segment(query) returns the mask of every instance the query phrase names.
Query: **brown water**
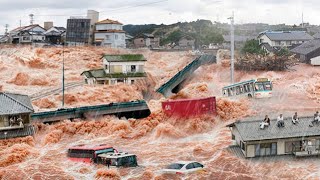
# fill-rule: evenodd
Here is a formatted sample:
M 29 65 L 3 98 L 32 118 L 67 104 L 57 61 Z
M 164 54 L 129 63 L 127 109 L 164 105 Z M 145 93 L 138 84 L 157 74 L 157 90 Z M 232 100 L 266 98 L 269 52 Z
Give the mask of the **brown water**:
M 274 118 L 280 113 L 290 116 L 294 111 L 298 111 L 300 115 L 310 115 L 319 107 L 320 91 L 320 68 L 300 64 L 291 71 L 285 72 L 236 72 L 236 80 L 241 81 L 261 77 L 273 78 L 275 98 L 259 100 L 238 99 L 228 100 L 220 97 L 222 87 L 228 84 L 230 78 L 228 66 L 214 65 L 201 67 L 174 98 L 192 98 L 214 96 L 218 98 L 217 105 L 218 117 L 204 116 L 190 119 L 167 117 L 161 112 L 161 102 L 164 98 L 150 100 L 148 104 L 152 112 L 149 117 L 141 120 L 120 120 L 114 117 L 104 117 L 93 121 L 63 122 L 53 125 L 37 125 L 38 133 L 33 137 L 29 137 L 0 141 L 0 178 L 5 179 L 150 179 L 318 179 L 320 161 L 316 159 L 294 159 L 290 157 L 256 159 L 250 160 L 238 158 L 225 149 L 231 144 L 231 135 L 229 130 L 225 125 L 237 119 L 250 118 L 260 118 L 267 114 Z M 66 62 L 66 73 L 67 81 L 77 81 L 82 79 L 78 75 L 89 68 L 97 68 L 101 66 L 100 58 L 102 53 L 143 53 L 148 60 L 145 68 L 148 73 L 148 80 L 135 86 L 120 85 L 114 86 L 82 86 L 67 91 L 66 104 L 71 107 L 141 99 L 144 91 L 158 87 L 191 61 L 192 57 L 186 53 L 160 53 L 143 50 L 135 52 L 100 48 L 67 48 L 64 54 Z M 27 47 L 21 48 L 1 48 L 0 53 L 0 84 L 3 90 L 28 94 L 32 94 L 45 89 L 60 86 L 62 49 L 31 49 Z M 131 152 L 137 155 L 140 167 L 134 168 L 108 169 L 101 165 L 90 165 L 69 161 L 66 156 L 67 147 L 81 143 L 91 144 L 102 143 L 109 144 L 121 151 Z M 158 172 L 168 164 L 179 160 L 197 160 L 205 165 L 205 172 L 181 176 L 175 175 L 164 175 Z M 57 95 L 46 97 L 33 103 L 36 110 L 44 110 L 60 107 L 61 96 Z M 41 83 L 36 80 L 41 79 Z

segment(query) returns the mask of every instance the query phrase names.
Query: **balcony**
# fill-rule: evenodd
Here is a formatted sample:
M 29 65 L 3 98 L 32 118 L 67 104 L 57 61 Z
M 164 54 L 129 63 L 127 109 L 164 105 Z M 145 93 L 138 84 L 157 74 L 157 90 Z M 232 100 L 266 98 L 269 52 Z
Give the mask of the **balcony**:
M 316 156 L 320 155 L 320 147 L 319 145 L 315 146 L 317 145 L 307 145 L 305 146 L 293 146 L 293 155 L 297 157 L 301 157 Z

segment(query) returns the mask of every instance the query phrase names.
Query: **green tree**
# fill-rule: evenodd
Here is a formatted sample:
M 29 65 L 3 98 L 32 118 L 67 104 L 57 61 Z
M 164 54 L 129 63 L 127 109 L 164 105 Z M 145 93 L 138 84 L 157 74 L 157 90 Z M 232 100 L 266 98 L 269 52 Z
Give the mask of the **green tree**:
M 243 53 L 258 54 L 264 55 L 267 53 L 262 49 L 261 48 L 259 44 L 259 41 L 257 40 L 251 39 L 253 40 L 250 40 L 246 41 L 244 46 L 241 51 Z
M 281 48 L 280 50 L 275 52 L 275 55 L 280 56 L 290 56 L 290 51 L 286 48 Z

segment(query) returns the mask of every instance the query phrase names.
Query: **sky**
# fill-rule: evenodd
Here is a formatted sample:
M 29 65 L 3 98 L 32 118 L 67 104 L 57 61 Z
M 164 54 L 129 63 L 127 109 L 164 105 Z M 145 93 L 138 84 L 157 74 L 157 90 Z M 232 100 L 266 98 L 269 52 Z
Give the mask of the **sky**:
M 117 20 L 125 24 L 170 24 L 178 22 L 193 21 L 200 19 L 207 19 L 212 21 L 229 22 L 229 18 L 234 10 L 235 18 L 235 23 L 239 24 L 248 23 L 261 23 L 278 24 L 282 23 L 289 24 L 300 24 L 302 21 L 302 12 L 304 17 L 304 22 L 320 25 L 318 18 L 320 15 L 318 0 L 112 0 L 34 0 L 30 1 L 24 0 L 0 0 L 0 34 L 4 33 L 6 24 L 9 24 L 9 30 L 16 28 L 20 25 L 20 19 L 22 26 L 30 24 L 29 14 L 34 14 L 34 24 L 39 24 L 43 27 L 43 22 L 48 21 L 53 21 L 55 26 L 66 26 L 66 20 L 71 16 L 85 16 L 88 9 L 96 10 L 100 12 L 100 21 L 107 18 Z

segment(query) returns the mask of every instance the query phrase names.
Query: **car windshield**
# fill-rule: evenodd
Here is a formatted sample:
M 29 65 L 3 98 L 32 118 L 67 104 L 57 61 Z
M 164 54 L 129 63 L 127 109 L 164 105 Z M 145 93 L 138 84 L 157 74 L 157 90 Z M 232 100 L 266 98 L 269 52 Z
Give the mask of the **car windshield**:
M 167 165 L 167 169 L 180 169 L 185 165 L 183 164 L 176 163 L 172 164 L 171 163 L 168 167 Z

